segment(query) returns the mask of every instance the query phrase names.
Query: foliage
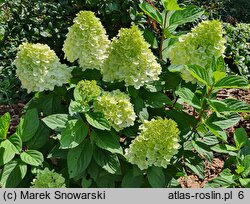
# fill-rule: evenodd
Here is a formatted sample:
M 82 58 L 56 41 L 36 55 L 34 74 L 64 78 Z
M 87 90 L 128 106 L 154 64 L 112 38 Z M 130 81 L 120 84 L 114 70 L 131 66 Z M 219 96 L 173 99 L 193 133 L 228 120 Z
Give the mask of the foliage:
M 220 32 L 215 41 L 220 51 L 210 53 L 202 52 L 203 59 L 211 58 L 204 64 L 192 59 L 182 65 L 170 64 L 168 58 L 172 48 L 178 45 L 179 38 L 186 34 L 177 29 L 183 25 L 196 20 L 203 15 L 203 10 L 194 6 L 186 6 L 178 5 L 176 0 L 163 0 L 159 3 L 161 9 L 143 1 L 139 6 L 147 19 L 152 19 L 156 22 L 157 30 L 149 30 L 149 26 L 143 27 L 141 21 L 129 28 L 121 28 L 116 37 L 111 40 L 107 58 L 102 61 L 101 70 L 95 69 L 88 69 L 84 70 L 75 62 L 67 62 L 72 75 L 70 80 L 57 86 L 53 86 L 53 90 L 46 90 L 37 92 L 25 108 L 25 112 L 15 133 L 9 136 L 10 116 L 8 112 L 0 118 L 0 184 L 4 187 L 30 187 L 31 182 L 38 187 L 45 184 L 58 185 L 51 182 L 51 175 L 55 176 L 62 187 L 99 187 L 179 187 L 178 179 L 189 174 L 196 174 L 200 179 L 204 179 L 205 161 L 212 162 L 214 156 L 214 152 L 236 156 L 237 152 L 242 152 L 237 157 L 236 169 L 229 161 L 229 167 L 225 166 L 225 171 L 236 172 L 238 177 L 233 181 L 239 186 L 244 187 L 248 186 L 248 175 L 249 139 L 245 135 L 244 129 L 238 128 L 235 133 L 235 146 L 231 144 L 226 130 L 239 122 L 241 113 L 250 113 L 250 105 L 236 99 L 228 98 L 221 100 L 216 100 L 217 93 L 223 88 L 249 88 L 249 82 L 245 77 L 236 75 L 228 75 L 222 54 L 223 40 Z M 130 84 L 125 80 L 129 77 L 138 74 L 133 82 L 140 79 L 139 75 L 145 67 L 151 67 L 152 63 L 161 70 L 156 77 L 140 82 L 138 86 L 134 83 Z M 207 26 L 207 33 L 199 32 L 198 39 L 203 38 L 205 46 L 209 44 L 214 37 L 214 30 L 221 30 L 220 23 L 216 21 L 206 21 L 200 25 L 208 24 L 216 26 Z M 183 65 L 197 83 L 186 83 L 180 72 Z M 117 80 L 105 80 L 104 76 L 110 68 L 121 74 Z M 136 57 L 140 57 L 145 51 L 148 55 L 140 60 L 136 61 Z M 183 105 L 189 106 L 193 113 L 189 114 Z M 97 22 L 103 22 L 96 17 L 91 16 Z M 136 63 L 141 63 L 142 67 L 135 67 Z M 35 62 L 35 71 L 40 69 Z M 136 40 L 128 36 L 131 32 Z M 130 41 L 135 42 L 133 50 Z M 80 22 L 82 26 L 86 26 L 86 22 Z M 140 28 L 144 30 L 144 40 Z M 145 38 L 151 46 L 151 52 Z M 118 70 L 121 63 L 123 70 Z M 199 26 L 192 30 L 200 30 Z M 16 60 L 20 57 L 28 57 L 18 55 Z M 108 67 L 114 64 L 118 67 Z M 125 71 L 123 76 L 119 71 Z M 29 60 L 33 63 L 34 57 Z M 48 74 L 53 70 L 48 69 Z M 43 171 L 47 173 L 38 174 Z
M 226 62 L 232 71 L 242 75 L 250 76 L 250 69 L 249 71 L 250 63 L 250 24 L 247 24 L 241 23 L 234 26 L 227 24 L 225 25 L 226 37 L 225 35 L 226 40 L 226 44 L 225 59 Z

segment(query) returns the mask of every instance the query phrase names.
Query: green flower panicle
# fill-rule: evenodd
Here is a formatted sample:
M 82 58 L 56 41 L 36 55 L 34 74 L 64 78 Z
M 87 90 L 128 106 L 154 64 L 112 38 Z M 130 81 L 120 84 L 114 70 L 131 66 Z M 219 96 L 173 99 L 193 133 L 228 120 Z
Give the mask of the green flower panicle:
M 71 62 L 78 61 L 83 70 L 90 69 L 96 69 L 100 70 L 103 64 L 103 62 L 107 57 L 107 49 L 110 44 L 108 37 L 104 28 L 101 23 L 99 18 L 97 18 L 93 12 L 89 11 L 80 11 L 77 16 L 74 20 L 74 24 L 70 28 L 63 46 L 63 50 L 65 54 L 66 59 Z
M 153 165 L 155 166 L 162 167 L 166 168 L 170 161 L 173 156 L 177 153 L 180 146 L 178 142 L 179 142 L 179 130 L 177 126 L 176 122 L 170 119 L 165 119 L 160 118 L 156 119 L 152 119 L 151 121 L 146 121 L 139 127 L 141 132 L 132 142 L 126 152 L 125 156 L 130 163 L 135 164 L 142 170 L 147 168 Z
M 161 73 L 161 66 L 157 63 L 156 58 L 153 54 L 149 48 L 149 44 L 144 40 L 142 33 L 137 26 L 134 25 L 130 28 L 122 28 L 119 32 L 118 37 L 113 39 L 109 50 L 109 55 L 104 64 L 102 71 L 103 76 L 103 80 L 108 82 L 121 81 L 125 81 L 126 86 L 134 86 L 137 90 L 147 82 L 153 81 L 159 79 L 158 75 Z
M 98 86 L 96 81 L 94 80 L 83 80 L 79 81 L 76 87 L 76 89 L 79 94 L 83 100 L 84 101 L 87 103 L 91 101 L 101 95 L 101 88 Z
M 185 65 L 191 64 L 195 64 L 205 68 L 211 64 L 213 57 L 217 58 L 221 56 L 225 49 L 225 40 L 223 37 L 224 32 L 221 24 L 217 19 L 212 21 L 204 21 L 200 23 L 197 27 L 193 28 L 191 32 L 187 34 L 180 37 L 178 42 L 174 44 L 169 53 L 169 58 L 172 64 L 183 65 L 183 68 L 181 72 L 183 78 L 186 82 L 190 82 L 195 83 L 197 82 L 186 69 Z
M 37 174 L 35 179 L 31 182 L 31 188 L 66 188 L 65 181 L 64 177 L 62 175 L 55 172 L 53 171 L 55 170 L 50 170 L 47 168 L 45 168 L 45 169 L 41 171 Z
M 28 93 L 33 92 L 41 92 L 45 90 L 54 90 L 54 86 L 61 86 L 65 83 L 71 78 L 71 70 L 65 65 L 60 63 L 59 59 L 56 55 L 54 51 L 50 49 L 48 45 L 38 43 L 36 44 L 28 43 L 24 43 L 19 46 L 19 50 L 16 57 L 14 63 L 17 68 L 16 70 L 16 74 L 20 80 L 23 88 L 27 89 Z
M 134 125 L 134 122 L 136 118 L 136 115 L 134 111 L 133 106 L 130 102 L 130 100 L 129 96 L 119 90 L 115 90 L 111 92 L 105 92 L 100 96 L 97 99 L 94 103 L 94 110 L 97 112 L 102 112 L 112 127 L 117 131 L 119 131 L 127 127 Z

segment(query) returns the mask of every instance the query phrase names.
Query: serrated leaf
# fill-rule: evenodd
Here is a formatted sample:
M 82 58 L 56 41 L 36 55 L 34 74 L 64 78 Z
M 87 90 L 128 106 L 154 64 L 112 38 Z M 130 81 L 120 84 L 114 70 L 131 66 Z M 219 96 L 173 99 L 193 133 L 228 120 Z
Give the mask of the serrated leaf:
M 235 151 L 237 151 L 237 149 L 233 146 L 232 146 L 225 144 L 218 144 L 216 145 L 212 147 L 211 146 L 211 150 L 212 150 L 219 153 L 224 153 L 229 154 L 233 156 L 234 155 L 236 155 Z
M 53 130 L 61 132 L 59 131 L 61 131 L 66 128 L 66 124 L 69 118 L 68 119 L 68 114 L 55 114 L 48 116 L 42 119 L 42 120 L 47 126 Z
M 89 165 L 92 158 L 93 152 L 93 147 L 89 140 L 84 140 L 81 144 L 74 148 L 69 150 L 67 158 L 68 171 L 70 178 L 73 178 L 78 176 L 85 171 L 88 166 Z
M 120 175 L 121 173 L 121 169 L 119 160 L 116 154 L 113 154 L 105 150 L 104 150 L 97 148 L 96 149 L 94 153 L 94 158 L 97 164 L 105 170 L 111 174 L 116 174 Z
M 213 156 L 213 154 L 211 150 L 210 151 L 210 147 L 205 144 L 201 142 L 192 140 L 192 144 L 194 148 L 201 156 L 202 157 L 208 160 L 208 161 L 212 162 Z
M 85 112 L 89 111 L 90 107 L 89 108 L 88 104 L 77 102 L 79 101 L 75 101 L 71 100 L 69 107 L 69 113 L 72 117 L 75 114 L 81 113 L 85 113 Z
M 195 93 L 194 93 L 189 89 L 184 87 L 180 89 L 176 92 L 177 96 L 178 94 L 184 103 L 185 102 L 195 108 L 200 109 L 201 109 L 201 104 L 200 100 L 196 97 Z
M 246 188 L 250 188 L 250 178 L 239 178 L 239 180 L 242 186 Z
M 24 163 L 23 162 L 14 160 L 10 162 L 5 165 L 2 171 L 1 176 L 0 182 L 3 188 L 14 188 L 18 186 L 18 185 L 25 176 L 27 172 L 27 165 Z
M 222 101 L 210 99 L 209 98 L 208 103 L 212 109 L 218 113 L 225 112 L 229 111 L 228 110 L 228 108 L 227 104 Z
M 229 98 L 227 99 L 222 100 L 223 103 L 227 104 L 228 108 L 228 111 L 231 112 L 250 112 L 250 106 L 249 104 L 242 101 L 240 101 L 236 99 Z
M 233 113 L 229 115 L 222 117 L 217 117 L 216 113 L 214 113 L 208 118 L 207 122 L 208 120 L 209 122 L 214 124 L 218 126 L 222 129 L 226 129 L 232 127 L 238 123 L 240 121 L 241 117 L 239 114 L 235 113 Z
M 232 75 L 234 76 L 228 76 L 223 78 L 217 82 L 214 86 L 216 88 L 241 88 L 246 87 L 250 84 L 249 83 L 246 77 L 242 76 Z
M 39 118 L 38 114 L 37 109 L 29 109 L 25 114 L 23 118 L 21 118 L 21 119 L 16 132 L 21 138 L 23 142 L 26 142 L 30 140 L 35 134 L 39 126 Z
M 163 5 L 165 9 L 165 10 L 169 11 L 182 10 L 184 9 L 182 8 L 180 8 L 177 2 L 177 0 L 161 0 Z
M 6 113 L 2 116 L 0 118 L 0 142 L 3 139 L 5 139 L 7 135 L 10 123 L 11 116 L 10 115 L 8 111 L 7 113 Z
M 60 140 L 60 148 L 62 149 L 66 149 L 73 148 L 77 146 L 84 140 L 88 133 L 88 129 L 86 125 L 83 121 L 74 119 L 75 120 L 70 120 L 66 123 L 66 127 L 63 131 L 59 140 Z
M 158 22 L 161 26 L 163 24 L 163 20 L 162 16 L 158 10 L 150 5 L 150 4 L 144 2 L 139 5 L 142 10 L 151 18 Z
M 162 168 L 153 166 L 154 167 L 150 167 L 147 172 L 147 177 L 150 184 L 153 188 L 160 188 L 164 187 L 165 183 L 165 176 Z
M 218 126 L 214 124 L 207 121 L 206 120 L 205 124 L 208 129 L 215 135 L 219 138 L 226 142 L 227 140 L 227 136 L 225 132 Z
M 89 113 L 85 113 L 85 116 L 88 123 L 92 126 L 98 129 L 103 130 L 110 130 L 111 128 L 110 124 L 109 123 L 105 117 L 103 113 L 99 112 L 87 112 Z
M 43 161 L 44 161 L 43 154 L 40 152 L 36 150 L 28 150 L 26 151 L 21 153 L 20 156 L 21 160 L 24 162 L 33 166 L 38 166 L 42 165 Z
M 124 188 L 137 188 L 141 187 L 144 182 L 144 176 L 142 175 L 134 175 L 133 170 L 129 170 L 124 176 L 122 180 L 122 182 L 121 187 Z
M 91 136 L 95 142 L 95 143 L 99 148 L 104 149 L 112 153 L 124 154 L 123 153 L 122 149 L 119 142 L 120 137 L 115 134 L 110 133 L 112 132 L 106 131 L 102 131 L 94 130 L 96 131 L 92 131 Z
M 192 22 L 200 17 L 201 17 L 204 12 L 204 10 L 198 7 L 194 6 L 188 6 L 181 10 L 176 11 L 169 17 L 168 22 L 169 27 L 168 28 L 170 32 L 174 31 L 179 25 L 182 25 L 189 22 Z
M 236 146 L 236 147 L 238 150 L 242 148 L 248 141 L 248 136 L 244 128 L 237 128 L 234 134 L 234 138 Z
M 206 69 L 200 66 L 196 65 L 188 65 L 188 70 L 194 78 L 195 78 L 199 81 L 203 83 L 209 87 L 212 85 L 212 79 L 210 78 L 208 73 Z

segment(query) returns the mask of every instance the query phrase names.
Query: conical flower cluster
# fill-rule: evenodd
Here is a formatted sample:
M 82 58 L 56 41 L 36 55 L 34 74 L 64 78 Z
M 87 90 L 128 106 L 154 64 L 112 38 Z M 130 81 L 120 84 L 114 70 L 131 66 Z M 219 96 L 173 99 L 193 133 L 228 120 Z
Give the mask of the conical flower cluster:
M 87 102 L 87 103 L 91 101 L 101 95 L 101 89 L 97 84 L 95 80 L 83 80 L 77 83 L 76 90 L 78 94 L 79 94 L 83 101 Z
M 97 99 L 94 103 L 94 110 L 97 112 L 102 112 L 112 127 L 117 131 L 119 131 L 127 127 L 134 125 L 134 120 L 135 122 L 136 115 L 134 111 L 133 106 L 130 102 L 130 100 L 129 96 L 119 90 L 115 90 L 111 92 L 105 92 L 99 97 Z
M 103 80 L 108 82 L 121 81 L 125 81 L 126 86 L 134 86 L 137 90 L 147 82 L 153 81 L 159 79 L 158 75 L 161 73 L 161 66 L 157 63 L 156 58 L 153 54 L 149 48 L 149 44 L 144 40 L 142 33 L 134 24 L 131 28 L 124 28 L 120 29 L 118 36 L 112 40 L 112 43 L 109 52 L 110 52 L 108 57 L 105 61 L 102 71 L 103 76 Z
M 187 34 L 180 37 L 179 42 L 175 43 L 171 49 L 169 54 L 169 58 L 172 64 L 185 65 L 191 64 L 195 64 L 205 68 L 205 67 L 210 65 L 212 61 L 213 57 L 217 58 L 221 56 L 225 49 L 225 40 L 223 37 L 223 31 L 221 23 L 217 19 L 212 21 L 204 21 L 200 23 L 197 27 L 193 28 L 191 32 Z M 195 83 L 196 81 L 189 73 L 184 66 L 182 73 L 183 79 L 188 82 L 189 81 Z
M 177 126 L 176 122 L 170 119 L 164 119 L 161 118 L 157 119 L 153 119 L 150 121 L 145 121 L 139 128 L 141 129 L 141 133 L 133 140 L 128 149 L 126 149 L 126 155 L 125 155 L 127 159 L 130 163 L 135 164 L 141 169 L 146 169 L 152 165 L 166 168 L 170 161 L 173 156 L 177 153 L 180 146 L 178 142 L 179 140 L 179 130 Z
M 98 69 L 100 70 L 102 66 L 104 61 L 107 57 L 107 49 L 110 44 L 108 37 L 104 28 L 101 23 L 99 18 L 97 18 L 93 12 L 89 11 L 80 11 L 77 16 L 74 20 L 74 24 L 69 28 L 69 32 L 63 46 L 63 50 L 65 54 L 65 58 L 71 62 L 78 61 L 83 70 L 88 69 Z
M 48 45 L 38 43 L 36 44 L 28 43 L 24 43 L 19 46 L 19 52 L 18 52 L 14 63 L 17 68 L 16 70 L 16 74 L 22 83 L 22 87 L 27 89 L 28 93 L 31 92 L 41 92 L 45 90 L 54 90 L 54 86 L 61 86 L 65 83 L 71 78 L 71 70 L 65 65 L 60 63 L 59 59 L 54 51 L 50 49 Z
M 32 182 L 31 184 L 31 188 L 64 188 L 66 187 L 65 182 L 64 176 L 63 178 L 62 175 L 55 172 L 53 171 L 55 170 L 50 170 L 47 168 L 45 168 L 45 169 L 39 172 L 36 177 Z

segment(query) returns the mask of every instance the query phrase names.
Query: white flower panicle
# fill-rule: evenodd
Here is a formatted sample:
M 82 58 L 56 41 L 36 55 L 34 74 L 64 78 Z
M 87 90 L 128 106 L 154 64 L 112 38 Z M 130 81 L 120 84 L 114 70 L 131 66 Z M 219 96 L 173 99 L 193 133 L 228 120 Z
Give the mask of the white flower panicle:
M 212 21 L 204 21 L 200 23 L 197 27 L 193 28 L 191 32 L 187 34 L 180 37 L 178 42 L 174 44 L 169 53 L 169 58 L 172 64 L 184 65 L 182 71 L 181 71 L 183 79 L 188 82 L 196 83 L 196 81 L 186 69 L 185 65 L 191 64 L 195 64 L 205 68 L 211 64 L 213 57 L 217 58 L 221 56 L 225 49 L 225 40 L 223 37 L 223 31 L 221 23 L 217 19 Z
M 135 164 L 142 170 L 147 168 L 153 165 L 155 166 L 162 167 L 166 168 L 170 161 L 173 156 L 177 153 L 180 146 L 178 142 L 179 142 L 179 130 L 177 126 L 176 122 L 170 119 L 165 119 L 160 118 L 156 119 L 152 119 L 151 121 L 146 121 L 140 126 L 141 132 L 132 142 L 126 152 L 125 156 L 130 163 Z
M 19 50 L 14 63 L 17 68 L 16 70 L 16 74 L 20 80 L 23 88 L 27 89 L 28 93 L 33 92 L 41 92 L 45 90 L 54 90 L 54 86 L 61 86 L 67 82 L 71 77 L 71 70 L 65 64 L 61 64 L 58 57 L 57 57 L 55 52 L 47 45 L 38 43 L 36 44 L 28 43 L 24 43 L 19 46 Z
M 113 38 L 109 51 L 109 55 L 104 64 L 102 71 L 103 76 L 103 80 L 108 82 L 121 81 L 125 81 L 126 86 L 134 86 L 137 90 L 147 82 L 153 81 L 159 79 L 158 75 L 161 73 L 161 66 L 157 63 L 156 58 L 153 54 L 149 48 L 149 44 L 144 40 L 142 33 L 137 26 L 134 25 L 130 28 L 124 28 L 120 29 L 118 36 L 115 38 Z
M 83 70 L 90 69 L 96 69 L 100 70 L 103 64 L 103 62 L 107 57 L 107 49 L 110 44 L 108 37 L 104 28 L 101 23 L 99 18 L 97 18 L 93 12 L 89 11 L 80 11 L 77 16 L 74 20 L 74 24 L 70 28 L 63 46 L 63 50 L 65 54 L 65 58 L 71 62 L 78 60 L 79 64 Z
M 134 125 L 134 122 L 136 118 L 136 115 L 134 111 L 133 106 L 130 102 L 130 100 L 129 96 L 119 90 L 115 90 L 111 92 L 103 92 L 103 94 L 97 98 L 95 102 L 94 103 L 94 110 L 97 112 L 102 112 L 112 127 L 117 131 L 119 131 L 127 127 Z

